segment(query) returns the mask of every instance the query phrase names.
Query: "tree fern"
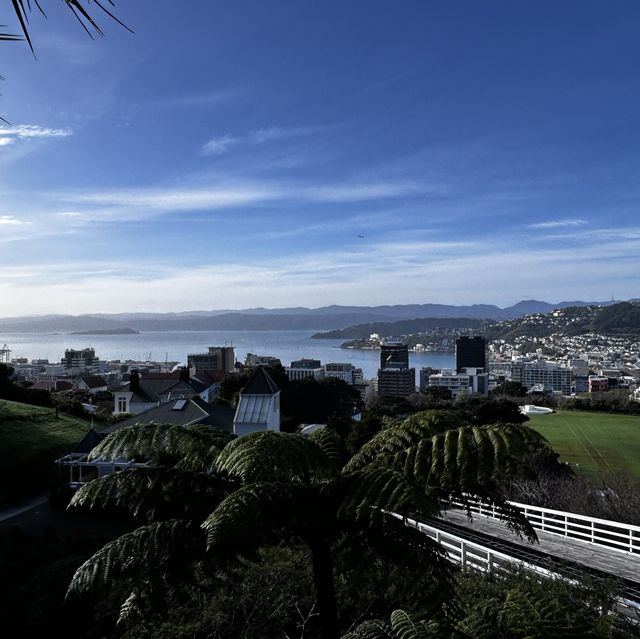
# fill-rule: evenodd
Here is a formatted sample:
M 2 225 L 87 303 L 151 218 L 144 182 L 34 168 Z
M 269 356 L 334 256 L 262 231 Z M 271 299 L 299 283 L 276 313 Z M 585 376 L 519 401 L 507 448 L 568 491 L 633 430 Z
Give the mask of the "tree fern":
M 223 476 L 209 475 L 173 468 L 152 468 L 131 469 L 105 476 L 82 486 L 74 495 L 69 507 L 106 508 L 112 505 L 126 509 L 137 518 L 143 518 L 150 521 L 180 517 L 186 517 L 194 519 L 203 518 L 225 497 L 237 487 L 237 482 Z
M 225 471 L 247 483 L 259 481 L 289 481 L 309 484 L 335 477 L 338 472 L 338 467 L 323 451 L 321 447 L 313 441 L 302 435 L 268 431 L 248 434 L 229 443 L 217 458 L 217 468 Z
M 163 465 L 177 465 L 194 470 L 208 470 L 213 466 L 218 455 L 224 446 L 234 437 L 216 428 L 187 427 L 165 424 L 145 424 L 123 428 L 112 433 L 90 452 L 89 461 L 99 459 L 112 462 L 135 461 L 157 463 Z
M 321 428 L 310 434 L 309 439 L 318 445 L 329 459 L 334 463 L 337 468 L 342 468 L 348 459 L 348 456 L 344 440 L 333 428 Z
M 66 596 L 83 593 L 89 590 L 112 587 L 113 581 L 127 577 L 139 580 L 141 576 L 151 571 L 163 570 L 171 567 L 175 568 L 201 554 L 204 549 L 204 539 L 190 522 L 179 520 L 172 520 L 141 527 L 130 533 L 124 535 L 106 545 L 78 568 L 74 575 Z

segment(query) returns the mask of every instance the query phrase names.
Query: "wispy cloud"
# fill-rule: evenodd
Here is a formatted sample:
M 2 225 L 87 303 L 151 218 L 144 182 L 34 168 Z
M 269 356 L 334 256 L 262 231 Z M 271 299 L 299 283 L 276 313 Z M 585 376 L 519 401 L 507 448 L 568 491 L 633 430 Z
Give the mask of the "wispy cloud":
M 113 190 L 90 193 L 74 193 L 52 194 L 53 198 L 65 203 L 65 210 L 57 215 L 77 222 L 92 221 L 132 220 L 191 211 L 215 211 L 235 208 L 242 206 L 281 203 L 353 203 L 420 195 L 427 191 L 424 186 L 409 182 L 387 183 L 360 183 L 304 184 L 273 182 L 248 181 L 230 183 L 208 188 L 201 187 L 188 189 L 173 188 Z
M 5 225 L 18 226 L 24 224 L 24 222 L 12 216 L 4 215 L 0 215 L 0 225 Z
M 554 220 L 530 224 L 525 228 L 542 230 L 549 229 L 556 229 L 572 227 L 579 227 L 588 224 L 586 220 L 578 218 L 569 218 L 565 219 Z
M 325 131 L 331 127 L 320 126 L 282 127 L 275 126 L 249 131 L 247 134 L 234 136 L 227 134 L 211 138 L 208 142 L 204 144 L 201 150 L 203 155 L 222 155 L 232 150 L 233 148 L 245 145 L 258 145 L 285 140 L 293 139 Z
M 14 126 L 0 126 L 0 146 L 7 146 L 21 140 L 68 137 L 72 135 L 72 131 L 67 128 L 63 129 L 47 128 L 36 125 L 18 125 Z
M 175 108 L 204 108 L 219 105 L 233 100 L 241 96 L 242 92 L 236 89 L 223 90 L 206 92 L 195 94 L 190 94 L 161 97 L 150 100 L 144 103 L 144 106 Z
M 232 147 L 238 144 L 241 140 L 241 138 L 235 138 L 228 135 L 226 135 L 219 137 L 215 137 L 209 140 L 202 148 L 202 154 L 206 156 L 214 155 L 219 156 L 224 154 L 231 150 Z

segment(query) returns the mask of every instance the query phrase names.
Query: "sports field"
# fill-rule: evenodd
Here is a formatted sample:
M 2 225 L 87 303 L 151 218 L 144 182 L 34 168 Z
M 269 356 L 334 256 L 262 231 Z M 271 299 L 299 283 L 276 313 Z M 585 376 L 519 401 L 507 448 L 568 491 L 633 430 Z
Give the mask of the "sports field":
M 560 460 L 569 463 L 576 472 L 595 479 L 600 474 L 605 476 L 623 472 L 635 481 L 640 481 L 640 416 L 615 415 L 606 413 L 567 411 L 562 411 L 549 415 L 538 415 L 530 417 L 528 424 L 537 430 L 548 439 L 552 446 L 560 455 Z
M 47 487 L 51 470 L 51 462 L 72 450 L 89 430 L 89 424 L 82 420 L 62 414 L 56 418 L 54 409 L 44 408 L 4 400 L 0 400 L 0 502 L 26 498 Z

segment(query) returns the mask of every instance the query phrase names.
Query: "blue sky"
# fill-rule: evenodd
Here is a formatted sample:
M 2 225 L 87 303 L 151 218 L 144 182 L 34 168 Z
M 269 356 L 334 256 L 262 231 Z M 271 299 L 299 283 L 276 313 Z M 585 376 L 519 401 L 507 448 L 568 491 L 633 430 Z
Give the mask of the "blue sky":
M 31 16 L 37 61 L 24 43 L 0 43 L 1 113 L 12 125 L 0 125 L 0 315 L 203 309 L 403 303 L 513 303 L 521 299 L 568 300 L 623 299 L 640 296 L 640 7 L 637 2 L 387 1 L 325 2 L 117 0 L 116 13 L 135 31 L 133 35 L 101 18 L 106 37 L 91 41 L 57 2 L 51 2 L 49 17 Z M 2 0 L 0 21 L 16 31 L 8 1 Z

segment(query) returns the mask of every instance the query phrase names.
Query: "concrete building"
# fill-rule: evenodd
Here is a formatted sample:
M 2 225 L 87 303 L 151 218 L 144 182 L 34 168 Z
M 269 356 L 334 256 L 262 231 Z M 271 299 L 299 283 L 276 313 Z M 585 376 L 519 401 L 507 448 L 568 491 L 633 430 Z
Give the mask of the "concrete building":
M 409 368 L 409 356 L 408 347 L 399 340 L 387 340 L 381 344 L 380 363 L 377 378 L 377 396 L 403 397 L 416 392 L 416 383 L 415 368 Z
M 601 392 L 605 392 L 609 390 L 609 378 L 605 376 L 597 375 L 588 375 L 588 393 Z
M 527 361 L 517 360 L 512 363 L 511 370 L 511 381 L 518 382 L 525 386 L 529 391 L 542 388 L 546 392 L 559 392 L 565 395 L 570 395 L 571 391 L 571 369 L 558 365 L 558 364 L 539 359 L 540 360 Z
M 91 348 L 86 348 L 81 350 L 70 349 L 66 349 L 64 357 L 60 360 L 66 369 L 72 369 L 85 370 L 98 365 L 99 359 L 95 354 L 95 349 Z
M 292 361 L 290 367 L 286 367 L 285 371 L 290 381 L 295 381 L 310 377 L 317 379 L 323 379 L 325 376 L 325 370 L 320 360 L 312 359 L 300 359 L 302 360 Z
M 235 368 L 235 348 L 232 346 L 215 346 L 208 348 L 208 353 L 196 354 L 189 354 L 187 357 L 187 364 L 194 376 L 204 370 L 223 370 L 227 372 L 233 372 Z
M 356 371 L 359 371 L 358 379 L 362 379 L 362 369 L 355 369 L 351 363 L 328 363 L 324 365 L 325 377 L 332 377 L 340 379 L 349 384 L 353 384 L 356 380 Z
M 246 367 L 267 366 L 280 366 L 282 361 L 274 356 L 264 355 L 260 355 L 249 353 L 247 353 L 245 359 L 244 364 Z
M 379 396 L 404 397 L 416 392 L 415 373 L 415 368 L 387 368 L 378 370 L 377 385 L 377 392 Z

